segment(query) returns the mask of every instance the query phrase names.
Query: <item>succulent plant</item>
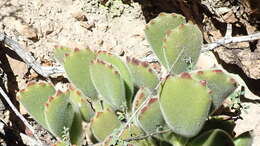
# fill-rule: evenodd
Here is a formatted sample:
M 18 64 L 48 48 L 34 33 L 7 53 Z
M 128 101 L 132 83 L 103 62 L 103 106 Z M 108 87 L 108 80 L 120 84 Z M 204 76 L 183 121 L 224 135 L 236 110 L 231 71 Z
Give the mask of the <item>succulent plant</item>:
M 92 60 L 97 57 L 95 55 L 91 50 L 87 49 L 83 50 L 75 49 L 73 51 L 69 51 L 72 53 L 65 53 L 65 57 L 63 58 L 64 62 L 64 67 L 67 75 L 69 79 L 76 87 L 82 91 L 84 95 L 91 98 L 95 98 L 97 97 L 97 93 L 90 77 L 89 66 Z M 81 67 L 86 69 L 78 69 L 78 67 Z
M 119 110 L 126 107 L 127 106 L 126 102 L 125 87 L 124 82 L 119 73 L 119 72 L 114 69 L 113 66 L 106 63 L 101 60 L 97 59 L 93 60 L 91 65 L 90 66 L 90 73 L 93 84 L 97 91 L 100 95 L 101 100 L 111 105 L 112 109 Z
M 210 92 L 205 86 L 198 82 L 192 79 L 189 73 L 182 73 L 180 76 L 172 77 L 171 76 L 166 79 L 165 83 L 161 92 L 160 98 L 159 100 L 161 111 L 163 115 L 166 122 L 173 131 L 178 134 L 187 137 L 192 137 L 198 134 L 207 118 L 209 110 L 211 106 L 212 101 L 210 97 Z
M 75 89 L 72 87 L 70 87 L 70 99 L 75 111 L 76 111 L 81 114 L 82 118 L 85 122 L 90 122 L 91 118 L 93 117 L 95 113 L 92 107 L 92 103 L 89 101 L 90 99 L 85 98 L 79 90 Z
M 181 15 L 176 14 L 160 13 L 160 15 L 154 19 L 149 22 L 146 26 L 145 31 L 146 37 L 147 39 L 150 43 L 154 53 L 156 54 L 160 61 L 160 63 L 166 67 L 168 66 L 168 64 L 166 60 L 163 45 L 163 40 L 165 39 L 165 35 L 167 31 L 171 30 L 177 27 L 181 24 L 184 24 L 185 22 L 185 17 L 184 17 Z
M 197 62 L 200 52 L 201 47 L 203 40 L 202 34 L 197 26 L 190 23 L 185 24 L 185 19 L 183 16 L 176 14 L 161 13 L 158 17 L 150 21 L 147 25 L 145 32 L 147 39 L 151 45 L 154 52 L 157 56 L 162 65 L 163 65 L 169 72 L 174 64 L 174 68 L 172 69 L 173 73 L 178 74 L 182 72 L 187 71 L 188 66 L 193 62 Z
M 197 62 L 202 44 L 203 40 L 202 34 L 197 26 L 190 23 L 186 23 L 188 24 L 182 24 L 177 27 L 174 29 L 168 31 L 165 37 L 165 39 L 163 43 L 163 49 L 167 64 L 166 68 L 176 74 L 187 71 L 194 62 Z M 174 68 L 171 67 L 174 65 Z M 186 42 L 189 41 L 189 43 Z
M 104 146 L 119 145 L 123 145 L 128 144 L 126 145 L 143 146 L 155 146 L 154 141 L 153 143 L 152 139 L 146 139 L 136 140 L 128 142 L 124 142 L 124 140 L 126 140 L 130 138 L 139 137 L 137 136 L 142 136 L 144 133 L 140 128 L 135 125 L 129 125 L 125 130 L 124 128 L 122 135 L 117 139 L 115 139 L 111 136 L 107 137 L 107 138 L 104 142 Z
M 56 48 L 55 55 L 58 61 L 63 64 L 68 78 L 71 83 L 67 91 L 63 92 L 56 90 L 53 85 L 46 82 L 29 84 L 27 88 L 19 92 L 19 100 L 28 112 L 35 120 L 56 137 L 60 141 L 55 145 L 68 145 L 70 144 L 81 145 L 85 130 L 82 123 L 89 123 L 90 127 L 89 134 L 93 136 L 92 142 L 98 142 L 105 146 L 116 145 L 157 146 L 165 145 L 184 146 L 218 146 L 222 145 L 239 146 L 250 146 L 252 141 L 252 137 L 249 132 L 236 137 L 233 132 L 235 124 L 233 120 L 223 120 L 221 113 L 216 112 L 221 106 L 226 98 L 236 89 L 237 85 L 236 81 L 227 74 L 218 69 L 206 70 L 196 70 L 190 66 L 197 61 L 202 43 L 202 35 L 197 26 L 191 23 L 185 23 L 185 19 L 182 15 L 162 13 L 146 25 L 145 32 L 146 36 L 161 65 L 165 67 L 168 73 L 166 77 L 153 70 L 149 63 L 141 61 L 132 57 L 122 58 L 105 51 L 98 51 L 94 52 L 89 49 L 78 50 L 80 49 Z
M 148 97 L 151 93 L 151 92 L 148 88 L 142 87 L 137 91 L 137 92 L 134 98 L 132 105 L 132 112 L 135 112 Z
M 112 110 L 106 109 L 108 110 L 106 110 L 102 112 L 97 112 L 92 121 L 91 122 L 91 130 L 93 134 L 98 141 L 103 141 L 108 136 L 117 128 L 119 128 L 121 124 L 120 120 L 118 120 L 116 115 L 114 114 Z
M 74 117 L 74 111 L 72 105 L 69 101 L 70 92 L 63 93 L 58 91 L 55 95 L 50 97 L 45 105 L 45 109 L 44 114 L 47 125 L 48 125 L 48 129 L 55 135 L 61 137 L 62 135 L 63 129 L 71 127 Z
M 49 130 L 52 134 L 61 139 L 64 134 L 64 129 L 68 129 L 70 135 L 69 136 L 70 142 L 73 144 L 79 144 L 81 141 L 82 128 L 81 124 L 83 120 L 88 121 L 91 119 L 94 114 L 94 112 L 89 102 L 86 102 L 85 96 L 81 96 L 80 91 L 70 89 L 64 93 L 60 91 L 56 91 L 52 85 L 45 83 L 34 83 L 29 85 L 25 90 L 20 91 L 19 100 L 23 105 L 28 112 L 32 115 L 34 119 L 42 125 L 45 129 Z
M 138 87 L 146 87 L 150 89 L 154 89 L 157 85 L 159 82 L 158 76 L 157 75 L 153 69 L 151 68 L 147 62 L 143 62 L 137 59 L 133 58 L 131 58 L 127 57 L 127 59 L 128 65 L 132 74 L 134 80 L 134 84 Z
M 98 53 L 97 58 L 98 58 L 106 62 L 111 64 L 119 73 L 121 77 L 124 81 L 125 85 L 126 93 L 127 102 L 131 102 L 134 90 L 134 87 L 133 78 L 131 74 L 127 65 L 118 57 L 108 52 L 104 51 L 98 51 Z
M 58 142 L 52 146 L 67 146 L 68 144 L 64 142 L 59 141 L 61 142 Z
M 165 122 L 165 121 L 161 113 L 160 108 L 159 102 L 158 98 L 154 97 L 155 98 L 150 98 L 146 105 L 139 111 L 137 119 L 138 123 L 138 124 L 145 132 L 149 134 L 154 133 L 161 130 L 169 129 Z
M 48 128 L 45 120 L 44 111 L 44 106 L 45 104 L 48 100 L 49 96 L 52 96 L 55 92 L 55 91 L 54 87 L 50 84 L 45 83 L 41 82 L 43 83 L 32 83 L 28 84 L 26 89 L 20 91 L 19 94 L 18 99 L 21 103 L 35 120 L 39 123 L 45 128 Z
M 65 54 L 69 54 L 72 50 L 70 48 L 62 47 L 57 47 L 54 52 L 54 55 L 57 60 L 61 63 L 62 63 L 63 65 L 64 61 Z
M 219 129 L 223 130 L 229 134 L 229 135 L 233 137 L 235 135 L 234 132 L 235 125 L 236 125 L 234 120 L 227 120 L 222 117 L 211 117 L 211 119 L 207 120 L 203 127 L 203 128 L 200 133 L 203 132 L 215 129 Z
M 211 96 L 213 100 L 213 107 L 212 105 L 213 110 L 219 109 L 218 108 L 221 104 L 222 106 L 223 101 L 234 91 L 237 87 L 236 81 L 234 79 L 230 77 L 221 70 L 208 70 L 204 71 L 197 71 L 191 75 L 202 82 L 205 82 L 205 85 L 211 90 L 212 94 Z

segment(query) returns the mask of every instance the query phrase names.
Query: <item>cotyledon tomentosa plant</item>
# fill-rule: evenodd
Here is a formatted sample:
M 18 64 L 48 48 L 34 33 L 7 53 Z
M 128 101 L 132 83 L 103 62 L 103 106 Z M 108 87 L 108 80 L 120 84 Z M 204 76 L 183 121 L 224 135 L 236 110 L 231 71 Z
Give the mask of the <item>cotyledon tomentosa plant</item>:
M 233 130 L 235 124 L 233 120 L 223 120 L 220 115 L 216 115 L 215 112 L 221 106 L 223 102 L 237 87 L 235 80 L 230 77 L 219 69 L 205 70 L 188 69 L 192 63 L 196 63 L 199 55 L 203 39 L 200 31 L 196 25 L 186 22 L 183 16 L 176 14 L 161 13 L 159 16 L 149 22 L 144 30 L 148 41 L 161 64 L 169 73 L 166 77 L 160 77 L 150 64 L 131 57 L 124 59 L 105 51 L 100 51 L 94 52 L 89 49 L 81 49 L 57 48 L 55 52 L 55 57 L 64 67 L 71 86 L 66 92 L 56 91 L 52 85 L 48 83 L 35 83 L 29 84 L 27 88 L 19 92 L 19 100 L 33 118 L 61 141 L 55 145 L 82 145 L 82 138 L 85 133 L 81 123 L 85 122 L 90 123 L 90 131 L 96 140 L 106 146 L 113 145 L 126 145 L 149 146 L 163 145 L 186 146 L 250 146 L 252 141 L 251 135 L 246 133 L 234 138 Z M 69 140 L 64 140 L 64 129 L 68 129 L 69 135 Z M 133 121 L 129 121 L 131 116 L 135 117 Z M 131 123 L 126 126 L 121 126 L 127 123 Z M 145 136 L 141 139 L 135 138 Z M 116 136 L 120 133 L 119 137 Z

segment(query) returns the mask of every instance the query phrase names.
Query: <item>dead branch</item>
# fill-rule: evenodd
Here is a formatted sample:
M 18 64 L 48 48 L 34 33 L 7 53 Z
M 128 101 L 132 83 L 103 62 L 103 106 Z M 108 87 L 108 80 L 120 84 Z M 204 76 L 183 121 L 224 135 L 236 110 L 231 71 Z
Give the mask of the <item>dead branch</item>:
M 142 103 L 133 113 L 126 123 L 126 124 L 123 125 L 119 130 L 118 136 L 117 134 L 116 136 L 119 140 L 119 137 L 123 134 L 124 130 L 129 126 L 127 125 L 130 125 L 136 116 L 138 112 L 142 109 L 151 98 L 152 97 L 151 94 L 153 93 L 150 93 L 150 94 Z M 174 66 L 180 58 L 183 53 L 184 53 L 184 49 L 182 49 L 180 53 L 178 55 L 176 59 L 170 68 L 170 70 L 162 76 L 164 77 L 162 78 L 165 78 L 170 75 L 171 72 Z M 160 81 L 156 86 L 154 90 L 158 90 L 157 89 L 164 84 L 164 80 L 160 80 Z
M 6 45 L 18 55 L 27 65 L 33 69 L 38 73 L 44 77 L 48 77 L 53 74 L 62 73 L 64 73 L 64 69 L 61 67 L 44 67 L 39 64 L 31 54 L 24 49 L 15 41 L 7 36 L 3 33 L 0 32 L 0 42 L 1 42 L 5 45 Z
M 228 44 L 234 43 L 247 42 L 251 41 L 258 40 L 260 39 L 260 32 L 252 34 L 245 36 L 232 37 L 231 35 L 232 31 L 232 27 L 231 24 L 228 24 L 227 26 L 227 30 L 225 35 L 224 38 L 218 40 L 212 43 L 206 44 L 202 46 L 201 52 L 211 51 L 218 47 L 227 45 Z

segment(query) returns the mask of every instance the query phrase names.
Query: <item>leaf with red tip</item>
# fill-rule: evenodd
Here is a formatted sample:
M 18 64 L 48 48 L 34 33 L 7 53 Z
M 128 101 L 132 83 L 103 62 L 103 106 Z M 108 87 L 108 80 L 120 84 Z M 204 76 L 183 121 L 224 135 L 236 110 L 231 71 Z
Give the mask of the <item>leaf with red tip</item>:
M 149 64 L 147 62 L 143 62 L 137 59 L 133 58 L 128 58 L 128 64 L 130 71 L 132 74 L 134 80 L 134 84 L 138 87 L 146 87 L 152 90 L 156 87 L 159 82 L 158 76 L 157 75 L 155 71 L 150 68 Z
M 107 52 L 103 51 L 102 52 L 98 52 L 97 58 L 102 60 L 108 63 L 112 64 L 113 68 L 118 71 L 121 77 L 124 81 L 126 90 L 126 96 L 128 104 L 128 106 L 131 102 L 134 90 L 133 79 L 129 70 L 126 64 L 118 57 Z
M 149 89 L 144 87 L 141 87 L 137 92 L 134 98 L 132 106 L 132 112 L 134 113 L 145 100 L 147 97 L 151 95 L 151 93 Z
M 79 112 L 82 118 L 85 122 L 90 122 L 91 118 L 93 117 L 95 113 L 94 110 L 93 110 L 91 105 L 87 100 L 81 93 L 80 91 L 73 89 L 75 90 L 70 90 L 70 98 L 71 102 L 75 107 L 74 106 L 75 110 L 75 111 Z
M 89 97 L 91 98 L 95 98 L 97 97 L 97 93 L 92 82 L 90 77 L 89 66 L 91 61 L 96 57 L 94 53 L 90 50 L 89 49 L 85 49 L 85 50 L 74 51 L 70 53 L 70 55 L 64 58 L 64 67 L 69 79 L 76 87 L 82 91 L 84 95 Z
M 51 133 L 60 138 L 64 135 L 64 131 L 66 128 L 69 129 L 70 139 L 72 144 L 79 144 L 81 140 L 82 128 L 82 120 L 81 115 L 77 112 L 73 106 L 73 102 L 72 104 L 69 97 L 70 96 L 70 92 L 68 90 L 68 92 L 56 95 L 52 100 L 48 101 L 48 106 L 45 106 L 45 113 L 44 111 L 46 122 Z
M 92 121 L 90 126 L 93 134 L 98 141 L 102 141 L 115 130 L 115 129 L 120 127 L 121 123 L 117 118 L 117 116 L 110 110 L 108 109 L 103 112 L 97 112 Z
M 208 70 L 204 71 L 196 72 L 192 73 L 192 77 L 199 80 L 203 82 L 206 82 L 206 86 L 211 90 L 211 96 L 213 100 L 213 111 L 214 111 L 220 107 L 225 99 L 236 89 L 237 85 L 235 81 L 232 81 L 233 78 L 230 77 L 221 70 Z
M 192 137 L 198 134 L 203 126 L 208 116 L 209 110 L 211 106 L 212 100 L 208 93 L 208 89 L 204 86 L 203 86 L 198 82 L 190 78 L 184 78 L 176 76 L 176 77 L 169 76 L 165 82 L 164 86 L 163 86 L 159 100 L 160 108 L 164 118 L 167 124 L 173 131 L 175 133 L 185 137 Z
M 185 72 L 184 72 L 180 74 L 181 79 L 182 78 L 191 79 L 191 75 L 189 73 Z
M 47 125 L 45 121 L 44 112 L 44 106 L 50 96 L 54 95 L 55 91 L 54 87 L 51 85 L 47 83 L 30 83 L 27 88 L 19 92 L 19 100 L 20 102 L 25 108 L 32 117 L 40 124 L 45 128 L 48 129 Z
M 139 126 L 148 134 L 154 133 L 159 131 L 157 130 L 164 130 L 169 129 L 165 122 L 161 112 L 158 100 L 158 98 L 151 98 L 145 106 L 139 111 L 137 121 Z M 159 136 L 158 134 L 157 136 Z
M 176 14 L 160 13 L 160 15 L 154 19 L 152 20 L 146 25 L 145 32 L 146 37 L 151 46 L 153 50 L 153 51 L 159 59 L 161 64 L 167 67 L 167 63 L 162 46 L 163 46 L 163 41 L 165 38 L 166 32 L 175 28 L 181 24 L 187 23 L 185 21 L 185 17 L 181 16 L 183 15 Z
M 166 67 L 169 72 L 171 68 L 173 65 L 173 69 L 172 72 L 176 74 L 178 74 L 185 71 L 193 64 L 190 63 L 196 64 L 197 61 L 199 56 L 203 40 L 203 38 L 202 34 L 197 26 L 193 24 L 187 23 L 188 24 L 184 24 L 180 25 L 174 29 L 167 35 L 166 34 L 165 40 L 163 43 L 163 48 L 164 54 L 166 58 L 167 65 Z
M 122 110 L 122 108 L 126 108 L 126 102 L 125 87 L 124 82 L 119 74 L 115 71 L 114 67 L 113 67 L 108 64 L 103 62 L 103 61 L 96 59 L 98 60 L 93 61 L 91 65 L 90 66 L 90 73 L 92 81 L 96 89 L 101 96 L 100 95 L 101 100 L 102 100 L 109 104 L 115 110 Z
M 65 56 L 69 54 L 71 51 L 72 53 L 72 49 L 64 47 L 59 47 L 55 49 L 54 54 L 55 58 L 62 64 L 64 63 L 64 60 L 63 60 Z

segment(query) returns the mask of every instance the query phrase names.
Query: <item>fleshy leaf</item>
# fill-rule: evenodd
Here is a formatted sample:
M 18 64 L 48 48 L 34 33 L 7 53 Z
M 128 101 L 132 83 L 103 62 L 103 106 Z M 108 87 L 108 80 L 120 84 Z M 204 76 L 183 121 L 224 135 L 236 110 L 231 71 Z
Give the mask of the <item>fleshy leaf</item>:
M 94 118 L 91 122 L 91 130 L 93 134 L 98 141 L 102 141 L 109 135 L 117 128 L 121 125 L 121 123 L 117 118 L 117 116 L 110 110 L 108 109 L 102 112 L 97 112 Z
M 253 142 L 253 138 L 250 132 L 248 131 L 246 132 L 245 132 L 241 134 L 234 139 L 234 142 L 235 146 L 251 146 Z
M 116 110 L 124 108 L 126 108 L 125 88 L 124 83 L 118 72 L 110 65 L 102 61 L 97 59 L 98 60 L 93 61 L 91 65 L 90 66 L 90 70 L 91 78 L 96 89 L 101 96 L 99 97 L 111 106 L 112 106 L 112 108 Z
M 98 54 L 97 58 L 109 63 L 118 71 L 122 79 L 123 79 L 125 83 L 126 93 L 126 97 L 129 104 L 131 102 L 134 90 L 134 88 L 133 79 L 129 70 L 125 63 L 118 57 L 107 52 L 103 51 L 99 51 Z
M 210 89 L 212 93 L 211 96 L 213 100 L 213 111 L 217 109 L 218 109 L 218 107 L 222 105 L 223 101 L 236 89 L 237 85 L 235 80 L 224 73 L 220 70 L 209 70 L 205 71 L 199 71 L 192 74 L 193 77 L 199 80 L 201 80 L 201 82 L 205 82 L 206 86 Z
M 184 24 L 185 22 L 185 17 L 184 17 L 181 15 L 173 13 L 172 14 L 164 13 L 160 13 L 159 16 L 150 21 L 146 26 L 145 30 L 145 34 L 147 39 L 151 46 L 153 50 L 153 51 L 159 59 L 161 64 L 162 64 L 166 67 L 167 67 L 167 63 L 166 60 L 162 46 L 163 45 L 163 41 L 165 38 L 166 32 L 175 28 L 181 24 Z
M 47 125 L 45 121 L 44 112 L 44 105 L 48 100 L 49 96 L 50 96 L 54 95 L 55 91 L 54 87 L 52 85 L 45 83 L 30 83 L 27 87 L 26 89 L 22 90 L 19 92 L 19 96 L 18 98 L 21 103 L 33 118 L 46 129 L 48 129 Z
M 80 142 L 81 138 L 82 127 L 81 123 L 82 123 L 81 117 L 75 110 L 69 98 L 70 94 L 70 92 L 63 93 L 59 91 L 52 97 L 50 97 L 46 105 L 45 106 L 45 116 L 46 122 L 51 133 L 52 133 L 56 136 L 61 138 L 64 134 L 64 131 L 69 130 L 71 142 L 73 144 L 77 144 Z
M 131 58 L 127 57 L 128 66 L 129 66 L 131 72 L 134 79 L 134 84 L 138 87 L 146 87 L 152 90 L 156 87 L 159 82 L 158 76 L 157 75 L 155 71 L 151 68 L 147 62 L 143 62 L 134 58 Z
M 172 72 L 176 74 L 178 74 L 182 72 L 188 71 L 187 69 L 191 68 L 192 64 L 196 64 L 197 61 L 199 56 L 203 40 L 202 34 L 197 26 L 193 24 L 188 23 L 186 24 L 182 24 L 174 29 L 171 30 L 167 32 L 166 37 L 163 43 L 163 48 L 166 59 L 167 65 L 166 67 L 169 72 L 171 68 L 174 63 L 174 66 Z
M 62 64 L 64 63 L 64 60 L 65 54 L 70 54 L 68 53 L 72 52 L 72 49 L 64 47 L 59 47 L 55 49 L 54 54 L 55 58 Z
M 169 76 L 166 80 L 161 93 L 159 100 L 161 111 L 168 126 L 177 134 L 187 137 L 192 137 L 198 134 L 207 118 L 212 101 L 210 97 L 209 91 L 207 88 L 191 78 L 190 74 L 186 73 L 182 73 L 179 77 L 175 77 Z
M 95 60 L 95 55 L 92 51 L 88 49 L 82 50 L 75 49 L 74 51 L 69 54 L 65 54 L 64 63 L 64 67 L 69 79 L 76 87 L 82 91 L 84 95 L 89 97 L 91 98 L 95 98 L 97 97 L 97 93 L 92 82 L 90 77 L 89 68 L 90 63 L 94 58 Z

